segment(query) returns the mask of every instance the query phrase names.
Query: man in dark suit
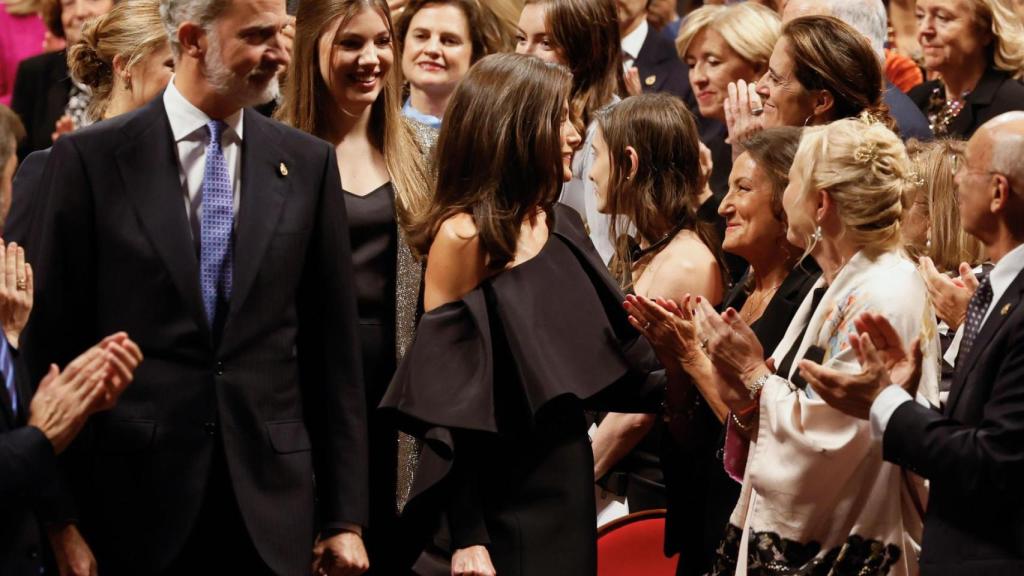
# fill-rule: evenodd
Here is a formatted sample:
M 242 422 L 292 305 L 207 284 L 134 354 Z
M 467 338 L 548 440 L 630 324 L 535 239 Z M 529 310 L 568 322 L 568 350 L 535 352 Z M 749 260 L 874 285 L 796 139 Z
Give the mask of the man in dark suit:
M 673 42 L 651 28 L 647 20 L 649 0 L 616 0 L 616 5 L 622 42 L 623 58 L 627 79 L 627 86 L 631 82 L 638 82 L 643 92 L 667 92 L 687 101 L 691 94 L 687 67 L 678 56 Z
M 348 231 L 335 154 L 331 145 L 247 109 L 275 96 L 279 68 L 289 62 L 281 33 L 288 21 L 284 0 L 162 0 L 161 7 L 175 59 L 176 75 L 162 96 L 140 109 L 60 138 L 53 147 L 43 183 L 48 199 L 40 227 L 39 297 L 26 348 L 31 363 L 64 358 L 95 335 L 114 328 L 130 331 L 148 357 L 120 406 L 93 421 L 67 457 L 72 485 L 78 493 L 82 530 L 103 574 L 297 574 L 309 572 L 315 542 L 317 568 L 327 574 L 359 574 L 368 566 L 360 534 L 366 520 L 367 474 L 366 420 Z
M 881 317 L 861 324 L 880 353 L 864 353 L 864 373 L 847 377 L 811 364 L 801 365 L 812 377 L 811 383 L 828 403 L 847 413 L 871 420 L 873 430 L 882 438 L 883 457 L 931 481 L 920 562 L 922 575 L 987 575 L 1024 573 L 1024 497 L 1019 489 L 1024 482 L 1024 169 L 1018 160 L 1024 153 L 1024 111 L 1000 115 L 980 128 L 968 143 L 964 162 L 957 174 L 961 219 L 964 229 L 981 240 L 994 266 L 980 281 L 969 302 L 950 395 L 941 412 L 914 402 L 904 387 L 913 389 L 920 374 L 921 353 L 907 352 Z

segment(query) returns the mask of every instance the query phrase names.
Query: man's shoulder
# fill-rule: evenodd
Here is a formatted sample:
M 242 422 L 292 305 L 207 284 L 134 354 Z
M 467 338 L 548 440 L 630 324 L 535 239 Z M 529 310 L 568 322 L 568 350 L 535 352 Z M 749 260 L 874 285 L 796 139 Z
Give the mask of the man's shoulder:
M 56 67 L 60 67 L 63 62 L 66 68 L 66 53 L 63 51 L 47 52 L 29 57 L 21 61 L 18 69 L 20 74 L 36 74 Z
M 330 149 L 330 144 L 323 140 L 308 133 L 276 120 L 265 116 L 252 109 L 246 109 L 245 118 L 247 132 L 250 126 L 255 127 L 279 143 L 281 147 L 290 150 L 318 150 L 326 151 Z
M 652 63 L 664 66 L 670 66 L 673 68 L 680 68 L 684 67 L 684 63 L 679 58 L 674 43 L 665 37 L 652 27 L 651 27 L 641 49 L 639 57 Z

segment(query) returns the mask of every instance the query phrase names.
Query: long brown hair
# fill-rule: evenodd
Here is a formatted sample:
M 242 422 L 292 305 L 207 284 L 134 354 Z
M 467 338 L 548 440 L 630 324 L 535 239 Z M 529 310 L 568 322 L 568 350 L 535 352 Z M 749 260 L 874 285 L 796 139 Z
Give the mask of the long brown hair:
M 613 0 L 527 0 L 526 4 L 535 4 L 543 7 L 548 35 L 564 56 L 573 76 L 570 104 L 574 118 L 580 120 L 584 127 L 588 125 L 596 112 L 611 102 L 616 93 L 625 95 L 621 41 L 615 5 Z
M 818 120 L 833 120 L 858 116 L 865 111 L 892 130 L 896 131 L 896 125 L 883 99 L 885 87 L 881 65 L 878 55 L 864 36 L 844 22 L 831 16 L 807 16 L 794 19 L 783 26 L 782 35 L 788 41 L 791 58 L 794 62 L 794 74 L 801 85 L 808 90 L 827 90 L 833 98 L 832 118 Z
M 431 204 L 410 235 L 411 246 L 421 255 L 427 254 L 440 224 L 448 218 L 459 213 L 472 214 L 489 270 L 502 270 L 514 258 L 522 222 L 538 207 L 547 209 L 555 202 L 561 190 L 563 174 L 560 137 L 563 108 L 570 92 L 571 76 L 565 67 L 544 62 L 534 57 L 512 54 L 496 54 L 485 57 L 473 66 L 454 93 L 443 121 L 437 146 L 438 179 Z
M 340 17 L 340 23 L 336 33 L 340 33 L 346 23 L 363 10 L 370 9 L 379 13 L 386 22 L 394 48 L 394 30 L 385 0 L 318 0 L 300 2 L 297 12 L 293 62 L 284 86 L 282 104 L 275 115 L 279 120 L 316 136 L 327 139 L 330 128 L 331 109 L 336 106 L 319 68 L 319 40 Z M 400 65 L 396 61 L 389 72 L 383 90 L 372 106 L 369 126 L 371 143 L 381 150 L 396 193 L 396 206 L 399 222 L 407 229 L 415 214 L 424 209 L 428 201 L 430 180 L 427 165 L 413 131 L 401 114 Z
M 620 216 L 629 221 L 643 239 L 653 243 L 678 230 L 693 230 L 715 256 L 725 279 L 720 241 L 711 225 L 698 219 L 696 212 L 703 185 L 700 163 L 699 137 L 693 116 L 682 101 L 664 93 L 633 96 L 625 99 L 606 113 L 598 115 L 597 122 L 608 149 L 609 173 L 607 200 L 604 211 L 614 216 L 610 219 L 610 237 L 616 240 L 616 255 L 612 270 L 624 287 L 631 285 L 631 259 L 627 245 L 620 241 Z M 636 172 L 630 177 L 631 161 L 625 151 L 627 146 L 634 148 L 640 160 Z

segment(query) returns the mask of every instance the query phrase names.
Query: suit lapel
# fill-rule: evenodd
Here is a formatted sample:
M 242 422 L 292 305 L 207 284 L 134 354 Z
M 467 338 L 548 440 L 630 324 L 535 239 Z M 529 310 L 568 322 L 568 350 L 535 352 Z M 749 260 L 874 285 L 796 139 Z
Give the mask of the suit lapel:
M 263 255 L 274 232 L 289 187 L 286 169 L 289 160 L 276 145 L 272 134 L 268 132 L 267 120 L 246 108 L 242 152 L 242 176 L 239 211 L 234 254 L 234 284 L 228 322 L 234 317 L 244 301 L 259 270 Z
M 1024 271 L 1017 276 L 992 309 L 974 342 L 966 358 L 957 358 L 954 376 L 946 409 L 946 414 L 951 414 L 961 395 L 968 376 L 984 350 L 1010 316 L 1009 312 L 1021 304 L 1021 294 L 1024 289 Z
M 158 97 L 125 127 L 128 142 L 116 152 L 117 162 L 127 194 L 134 205 L 144 230 L 169 271 L 173 281 L 200 328 L 209 336 L 210 332 L 203 306 L 199 285 L 198 264 L 184 203 L 177 157 L 172 134 L 163 103 L 163 97 Z

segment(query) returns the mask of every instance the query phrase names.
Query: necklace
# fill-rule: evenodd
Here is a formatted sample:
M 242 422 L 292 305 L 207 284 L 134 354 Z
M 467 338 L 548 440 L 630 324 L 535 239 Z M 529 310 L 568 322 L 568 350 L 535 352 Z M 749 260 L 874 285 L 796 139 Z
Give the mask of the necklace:
M 754 291 L 749 295 L 747 300 L 742 307 L 740 311 L 740 318 L 749 326 L 754 321 L 759 318 L 767 304 L 781 286 L 781 282 L 772 288 L 762 291 L 758 298 L 754 299 Z
M 945 98 L 945 87 L 941 83 L 933 89 L 929 98 L 928 109 L 928 116 L 933 133 L 937 136 L 949 136 L 949 126 L 960 113 L 966 104 L 966 98 L 972 90 L 965 90 L 957 98 L 949 99 Z

